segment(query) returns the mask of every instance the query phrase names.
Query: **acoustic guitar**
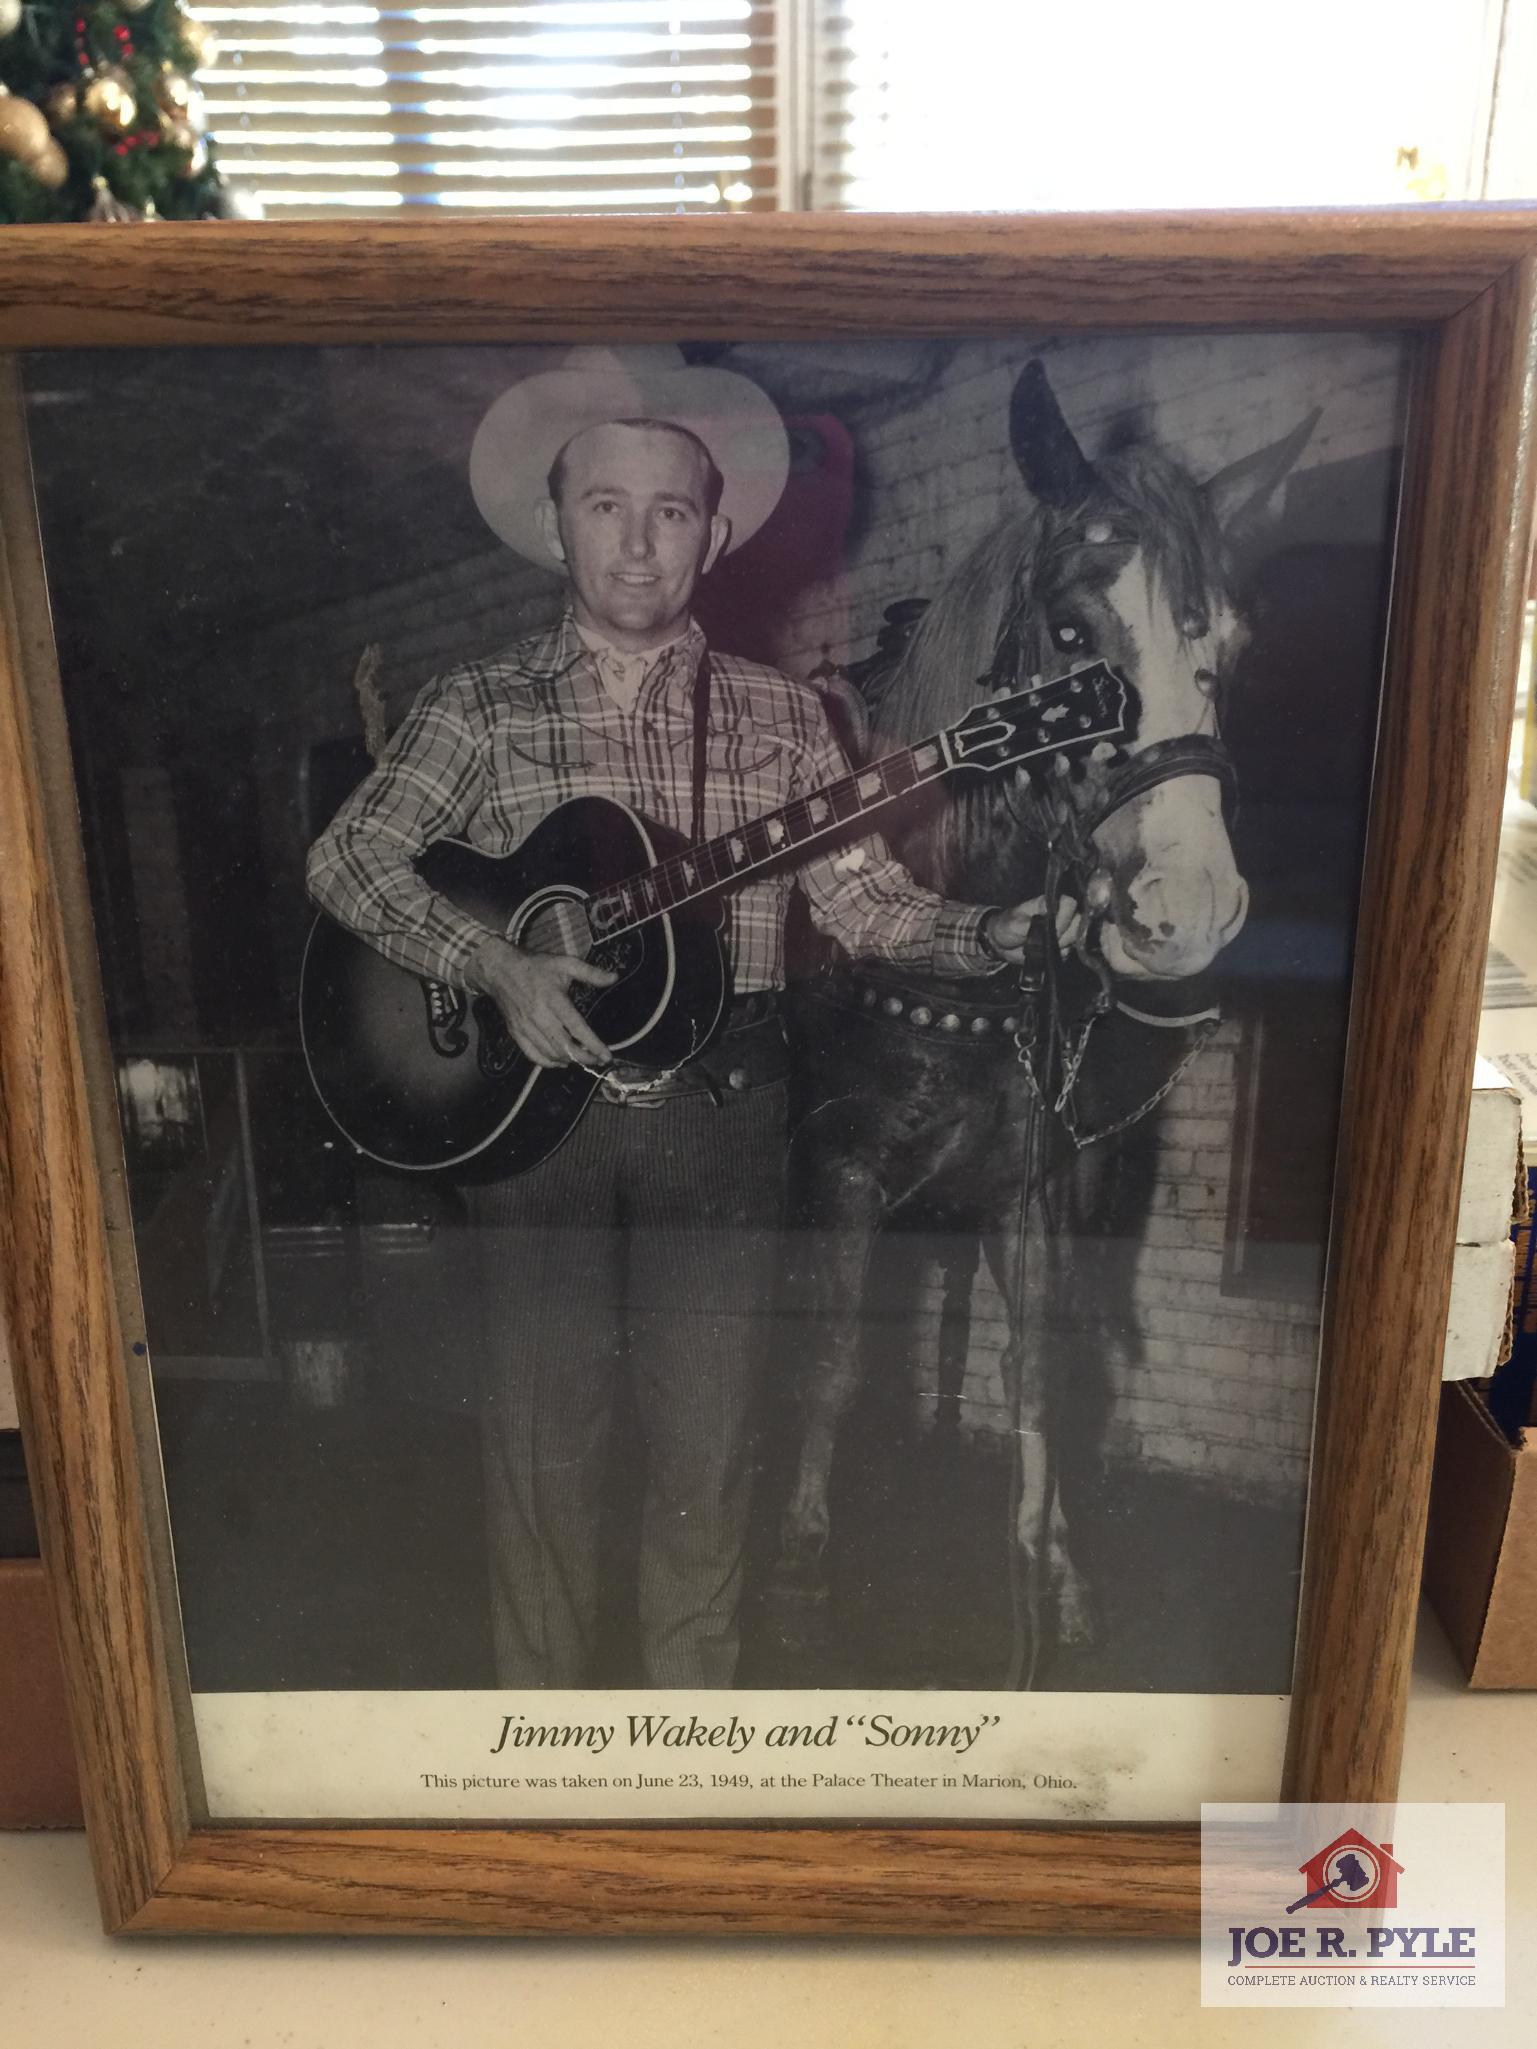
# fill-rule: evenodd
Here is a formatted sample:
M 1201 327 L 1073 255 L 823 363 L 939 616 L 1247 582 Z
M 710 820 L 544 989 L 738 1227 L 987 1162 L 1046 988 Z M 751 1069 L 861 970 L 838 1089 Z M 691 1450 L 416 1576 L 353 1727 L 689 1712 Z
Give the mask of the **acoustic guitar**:
M 429 887 L 521 948 L 589 959 L 616 974 L 611 987 L 571 984 L 570 998 L 617 1057 L 662 1075 L 708 1047 L 725 1018 L 730 979 L 720 925 L 720 897 L 749 878 L 862 826 L 885 807 L 960 769 L 993 771 L 1127 737 L 1132 691 L 1115 670 L 1097 661 L 1053 682 L 980 702 L 954 725 L 706 842 L 691 845 L 607 797 L 579 797 L 558 805 L 509 856 L 488 856 L 455 839 L 426 847 L 413 865 Z M 467 1168 L 509 1176 L 545 1159 L 571 1131 L 604 1077 L 582 1066 L 541 1069 L 517 1049 L 495 1004 L 392 963 L 371 943 L 322 913 L 310 931 L 301 972 L 300 1024 L 310 1077 L 327 1114 L 359 1154 L 412 1173 Z

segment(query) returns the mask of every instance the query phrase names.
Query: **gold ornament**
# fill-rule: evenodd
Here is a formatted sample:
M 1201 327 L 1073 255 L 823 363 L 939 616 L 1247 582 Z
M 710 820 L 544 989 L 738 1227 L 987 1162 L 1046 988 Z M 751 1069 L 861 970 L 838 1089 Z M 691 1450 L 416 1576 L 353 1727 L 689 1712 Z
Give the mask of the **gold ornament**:
M 7 91 L 0 99 L 0 151 L 25 165 L 40 155 L 52 141 L 47 121 L 38 107 L 31 102 Z
M 93 201 L 86 218 L 97 222 L 118 223 L 137 221 L 142 217 L 137 209 L 113 194 L 105 179 L 98 174 L 93 181 Z
M 134 90 L 127 74 L 117 67 L 106 67 L 90 78 L 81 90 L 80 101 L 82 111 L 96 121 L 106 135 L 125 135 L 133 129 L 137 118 Z
M 155 87 L 156 102 L 164 112 L 173 115 L 184 114 L 195 89 L 190 78 L 176 71 L 170 63 L 165 63 Z
M 79 94 L 76 85 L 69 80 L 52 87 L 41 102 L 46 118 L 55 129 L 62 128 L 79 116 Z
M 183 122 L 200 134 L 206 123 L 204 99 L 200 90 L 191 79 L 167 64 L 155 86 L 156 103 L 166 120 Z
M 212 64 L 218 49 L 217 36 L 208 26 L 184 12 L 179 13 L 175 26 L 178 39 L 192 52 L 196 69 L 202 69 Z
M 57 190 L 64 184 L 69 172 L 68 159 L 58 143 L 50 136 L 41 152 L 26 161 L 24 166 L 47 190 Z

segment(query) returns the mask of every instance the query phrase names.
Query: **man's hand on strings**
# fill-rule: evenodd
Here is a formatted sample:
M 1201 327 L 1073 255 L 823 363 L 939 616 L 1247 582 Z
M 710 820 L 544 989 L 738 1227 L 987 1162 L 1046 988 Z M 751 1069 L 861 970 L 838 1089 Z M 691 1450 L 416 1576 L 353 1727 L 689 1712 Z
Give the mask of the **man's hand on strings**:
M 573 981 L 606 988 L 617 979 L 612 972 L 570 955 L 530 953 L 499 937 L 489 937 L 470 962 L 465 976 L 471 988 L 494 999 L 514 1041 L 525 1056 L 543 1069 L 575 1064 L 607 1067 L 611 1061 L 610 1051 L 583 1018 L 567 993 Z

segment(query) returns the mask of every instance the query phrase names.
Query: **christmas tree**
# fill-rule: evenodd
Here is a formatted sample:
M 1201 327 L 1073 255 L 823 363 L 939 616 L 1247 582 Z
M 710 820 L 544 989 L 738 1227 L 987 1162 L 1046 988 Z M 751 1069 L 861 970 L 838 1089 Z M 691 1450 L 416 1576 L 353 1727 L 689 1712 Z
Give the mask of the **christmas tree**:
M 177 0 L 0 0 L 0 223 L 219 217 L 232 210 L 203 133 L 203 105 L 193 74 L 212 54 L 212 36 Z

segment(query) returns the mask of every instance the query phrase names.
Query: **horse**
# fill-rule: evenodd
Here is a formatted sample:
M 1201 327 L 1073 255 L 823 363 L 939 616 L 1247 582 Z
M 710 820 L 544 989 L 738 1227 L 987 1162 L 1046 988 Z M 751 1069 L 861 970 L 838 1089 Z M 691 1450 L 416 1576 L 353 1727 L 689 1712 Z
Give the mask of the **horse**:
M 888 644 L 907 644 L 864 665 L 868 758 L 919 739 L 985 693 L 1052 681 L 1099 657 L 1130 684 L 1131 727 L 1124 737 L 995 778 L 956 779 L 900 816 L 888 837 L 914 876 L 951 900 L 1005 905 L 1040 897 L 1043 911 L 1027 964 L 978 979 L 864 961 L 811 976 L 796 999 L 799 1102 L 791 1144 L 793 1198 L 789 1296 L 802 1355 L 790 1487 L 780 1523 L 776 1587 L 823 1597 L 830 1481 L 839 1433 L 860 1388 L 866 1283 L 879 1233 L 921 1215 L 951 1246 L 948 1403 L 955 1414 L 955 1301 L 968 1296 L 979 1244 L 1008 1312 L 1003 1374 L 1013 1447 L 1010 1568 L 1016 1620 L 1008 1686 L 1035 1684 L 1048 1648 L 1092 1636 L 1089 1593 L 1071 1546 L 1060 1464 L 1062 1402 L 1103 1372 L 1107 1351 L 1134 1352 L 1133 1261 L 1152 1199 L 1157 1106 L 1216 1026 L 1208 972 L 1243 924 L 1249 899 L 1227 829 L 1237 789 L 1219 723 L 1222 694 L 1244 632 L 1234 594 L 1236 549 L 1267 516 L 1318 417 L 1200 483 L 1176 453 L 1137 426 L 1120 430 L 1092 462 L 1077 442 L 1038 358 L 1025 365 L 1010 396 L 1009 439 L 1026 497 L 971 553 L 927 607 L 909 606 Z

